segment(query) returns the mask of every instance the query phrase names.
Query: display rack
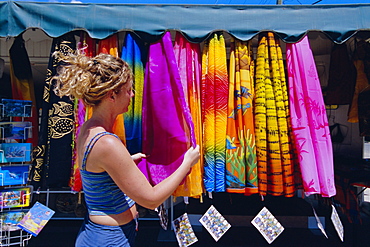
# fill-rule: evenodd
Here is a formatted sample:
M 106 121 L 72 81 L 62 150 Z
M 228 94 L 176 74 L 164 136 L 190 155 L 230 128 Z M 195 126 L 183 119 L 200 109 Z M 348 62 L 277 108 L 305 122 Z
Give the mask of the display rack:
M 4 198 L 3 194 L 7 193 L 3 191 L 10 191 L 7 195 L 11 194 L 12 189 L 20 188 L 27 185 L 32 146 L 29 144 L 22 146 L 22 150 L 23 156 L 13 156 L 7 159 L 7 152 L 9 151 L 4 150 L 4 145 L 9 145 L 22 143 L 26 144 L 25 140 L 32 136 L 32 124 L 25 121 L 25 117 L 32 117 L 32 103 L 30 106 L 29 101 L 23 101 L 25 102 L 17 113 L 13 115 L 7 115 L 5 111 L 5 106 L 2 101 L 0 104 L 0 143 L 3 145 L 0 151 L 0 187 L 2 192 L 0 195 L 0 210 L 1 214 L 0 221 L 0 246 L 26 246 L 32 235 L 20 229 L 16 225 L 5 220 L 5 215 L 14 213 L 25 212 L 31 203 L 32 191 L 30 186 L 30 192 L 25 194 L 22 191 L 19 201 L 20 206 L 13 207 L 8 205 L 9 198 Z M 13 122 L 13 117 L 20 117 L 21 121 Z M 17 128 L 19 123 L 21 125 L 21 129 Z M 27 206 L 22 206 L 26 204 L 26 200 L 28 200 Z M 12 139 L 17 140 L 15 143 Z M 15 150 L 10 148 L 13 152 Z M 16 109 L 15 106 L 12 110 Z M 17 125 L 14 129 L 12 128 Z

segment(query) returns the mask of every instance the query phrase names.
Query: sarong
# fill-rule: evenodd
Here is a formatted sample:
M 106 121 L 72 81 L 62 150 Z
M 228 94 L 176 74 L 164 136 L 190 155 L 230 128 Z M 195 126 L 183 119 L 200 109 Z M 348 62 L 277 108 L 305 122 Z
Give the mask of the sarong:
M 174 48 L 175 55 L 183 88 L 184 90 L 186 103 L 189 107 L 194 125 L 194 131 L 197 142 L 200 146 L 200 161 L 192 167 L 190 174 L 186 177 L 185 182 L 178 187 L 173 194 L 175 196 L 186 196 L 196 198 L 201 198 L 202 193 L 204 192 L 203 179 L 203 157 L 202 142 L 200 141 L 202 137 L 201 112 L 200 82 L 201 78 L 200 44 L 196 43 L 191 43 L 184 38 L 182 34 L 176 33 Z
M 294 141 L 298 154 L 303 183 L 304 191 L 307 195 L 316 194 L 320 194 L 325 197 L 335 196 L 336 192 L 334 181 L 333 156 L 332 145 L 324 101 L 313 56 L 307 36 L 299 42 L 292 44 L 287 44 L 287 60 L 288 72 L 291 122 Z
M 186 104 L 185 97 L 174 53 L 170 32 L 167 32 L 159 41 L 150 45 L 149 50 L 149 59 L 146 65 L 146 71 L 144 84 L 143 101 L 143 153 L 148 156 L 137 165 L 144 174 L 152 185 L 156 185 L 169 176 L 177 169 L 182 162 L 185 153 L 191 145 L 195 146 L 195 142 L 194 125 L 192 121 L 189 108 Z
M 209 192 L 224 192 L 226 189 L 226 176 L 225 172 L 226 160 L 226 138 L 227 116 L 228 90 L 228 79 L 225 41 L 223 35 L 215 33 L 210 41 L 204 45 L 202 59 L 202 114 L 203 128 L 204 160 L 204 179 L 205 189 Z
M 124 121 L 126 140 L 126 144 L 128 151 L 132 154 L 134 154 L 142 151 L 142 102 L 143 96 L 144 74 L 144 66 L 142 60 L 142 54 L 141 49 L 143 49 L 142 45 L 139 46 L 139 43 L 134 39 L 130 33 L 127 33 L 125 39 L 124 44 L 122 50 L 121 58 L 128 63 L 134 75 L 133 90 L 134 88 L 134 96 L 131 100 L 131 103 L 129 107 L 128 112 L 124 113 Z
M 227 192 L 238 193 L 243 193 L 247 195 L 258 193 L 257 161 L 255 145 L 254 119 L 253 112 L 253 97 L 254 99 L 253 76 L 254 64 L 252 56 L 253 54 L 249 43 L 233 40 L 231 43 L 230 59 L 229 82 L 228 113 L 227 124 L 226 147 L 226 176 Z

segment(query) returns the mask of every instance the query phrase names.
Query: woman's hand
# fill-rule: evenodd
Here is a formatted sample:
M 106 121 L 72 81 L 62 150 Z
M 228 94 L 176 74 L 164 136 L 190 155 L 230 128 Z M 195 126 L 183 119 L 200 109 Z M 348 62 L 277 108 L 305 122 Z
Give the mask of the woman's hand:
M 191 165 L 190 168 L 194 166 L 198 161 L 200 157 L 199 149 L 200 149 L 198 144 L 194 149 L 194 147 L 190 147 L 186 153 L 185 153 L 184 157 L 184 161 L 188 161 L 190 164 Z
M 131 155 L 131 157 L 136 164 L 137 164 L 143 159 L 141 158 L 146 158 L 146 155 L 142 153 L 137 153 L 133 155 Z

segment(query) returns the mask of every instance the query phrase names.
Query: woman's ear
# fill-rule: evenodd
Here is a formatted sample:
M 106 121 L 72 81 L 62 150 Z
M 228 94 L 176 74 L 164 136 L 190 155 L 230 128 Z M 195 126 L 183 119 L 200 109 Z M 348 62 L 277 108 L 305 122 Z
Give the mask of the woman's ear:
M 115 95 L 113 90 L 110 90 L 107 94 L 108 99 L 113 100 L 114 102 L 115 98 Z

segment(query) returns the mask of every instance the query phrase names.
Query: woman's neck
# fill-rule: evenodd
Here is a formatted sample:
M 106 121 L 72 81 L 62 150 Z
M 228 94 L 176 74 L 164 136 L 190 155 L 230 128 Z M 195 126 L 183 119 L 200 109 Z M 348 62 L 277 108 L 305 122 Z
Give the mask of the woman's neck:
M 99 126 L 105 129 L 106 131 L 111 132 L 112 132 L 115 121 L 117 117 L 117 114 L 115 114 L 111 111 L 104 109 L 103 109 L 100 107 L 95 107 L 93 110 L 92 116 L 89 120 L 90 124 L 90 127 L 99 127 Z

